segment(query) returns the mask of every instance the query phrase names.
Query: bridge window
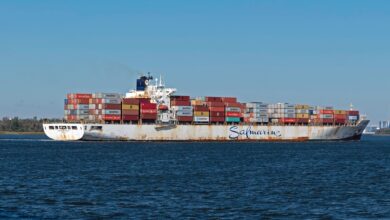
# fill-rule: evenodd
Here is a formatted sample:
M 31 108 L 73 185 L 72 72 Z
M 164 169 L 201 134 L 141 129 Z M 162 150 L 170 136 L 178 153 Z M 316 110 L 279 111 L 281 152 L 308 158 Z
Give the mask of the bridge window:
M 50 131 L 51 130 L 54 130 L 54 126 L 49 126 Z
M 55 126 L 56 131 L 58 128 L 58 126 Z
M 77 126 L 72 126 L 72 130 L 77 130 Z

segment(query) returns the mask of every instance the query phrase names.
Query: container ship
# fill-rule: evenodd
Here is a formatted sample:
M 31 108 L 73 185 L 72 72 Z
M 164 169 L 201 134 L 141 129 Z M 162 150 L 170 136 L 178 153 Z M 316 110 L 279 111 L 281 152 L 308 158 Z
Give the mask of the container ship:
M 176 95 L 177 90 L 173 88 L 167 88 L 161 79 L 155 79 L 148 74 L 137 78 L 136 88 L 123 95 L 115 93 L 68 93 L 64 103 L 65 118 L 63 123 L 43 123 L 44 133 L 51 139 L 65 141 L 89 140 L 96 141 L 230 141 L 308 141 L 359 140 L 369 121 L 362 117 L 357 110 L 338 110 L 331 107 L 312 106 L 303 104 L 250 102 L 244 103 L 239 102 L 236 97 L 220 97 L 210 96 L 194 98 L 183 95 Z

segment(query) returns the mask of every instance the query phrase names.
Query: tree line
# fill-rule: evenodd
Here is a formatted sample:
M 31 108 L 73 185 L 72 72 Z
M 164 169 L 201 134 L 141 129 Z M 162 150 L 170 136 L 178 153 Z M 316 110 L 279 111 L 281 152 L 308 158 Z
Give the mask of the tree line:
M 0 132 L 43 132 L 42 123 L 45 122 L 59 122 L 62 120 L 56 119 L 49 119 L 51 120 L 45 119 L 38 119 L 35 117 L 31 119 L 19 119 L 18 117 L 10 118 L 4 117 L 0 122 Z

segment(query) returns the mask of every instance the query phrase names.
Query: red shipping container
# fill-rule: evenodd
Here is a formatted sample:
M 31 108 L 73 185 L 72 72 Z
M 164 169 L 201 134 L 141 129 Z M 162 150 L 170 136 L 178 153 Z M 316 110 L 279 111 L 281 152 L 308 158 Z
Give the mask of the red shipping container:
M 71 94 L 67 94 L 67 98 L 70 99 L 88 99 L 92 98 L 92 94 L 87 94 L 77 93 L 73 93 Z
M 156 120 L 157 118 L 157 114 L 141 114 L 141 119 L 150 120 Z
M 192 106 L 194 107 L 194 111 L 202 111 L 206 112 L 210 110 L 209 109 L 207 106 L 199 105 L 194 105 L 196 106 Z
M 226 117 L 242 117 L 242 114 L 239 112 L 226 112 Z
M 209 108 L 212 113 L 213 111 L 216 112 L 224 112 L 225 111 L 225 107 L 211 107 Z
M 121 120 L 121 116 L 119 115 L 102 115 L 102 120 L 109 121 L 119 121 Z
M 140 101 L 138 102 L 142 104 L 143 103 L 150 103 L 150 98 L 136 98 Z
M 122 99 L 122 104 L 131 105 L 139 105 L 140 101 L 139 99 L 133 98 L 126 98 Z
M 349 111 L 347 111 L 348 116 L 359 116 L 359 111 L 353 110 Z
M 281 118 L 279 121 L 282 123 L 296 123 L 297 122 L 296 118 Z
M 78 99 L 77 98 L 78 102 L 77 104 L 89 104 L 89 99 Z
M 236 103 L 237 102 L 237 98 L 235 97 L 223 97 L 222 100 L 223 102 L 228 103 Z
M 178 121 L 185 122 L 192 122 L 193 121 L 193 117 L 191 116 L 178 116 L 177 119 Z
M 205 101 L 208 102 L 222 102 L 222 97 L 205 97 Z
M 141 114 L 157 114 L 157 109 L 141 109 Z
M 171 96 L 170 99 L 171 101 L 175 100 L 176 101 L 190 101 L 190 96 Z
M 346 120 L 347 119 L 347 115 L 343 114 L 335 114 L 334 117 L 335 120 L 340 119 L 342 119 Z
M 225 107 L 225 103 L 221 102 L 207 102 L 207 105 L 210 107 Z
M 218 112 L 216 111 L 211 111 L 210 113 L 210 117 L 225 117 L 225 112 L 223 111 Z M 237 116 L 232 116 L 235 117 Z
M 122 110 L 122 115 L 130 115 L 134 116 L 139 115 L 139 110 Z
M 141 109 L 153 109 L 157 110 L 157 104 L 153 103 L 141 103 Z
M 225 117 L 210 117 L 210 122 L 221 122 L 221 123 L 225 122 Z
M 121 104 L 101 104 L 101 108 L 103 109 L 116 110 L 121 110 Z
M 137 115 L 122 115 L 122 120 L 127 121 L 138 121 L 139 120 L 139 116 Z
M 228 107 L 233 107 L 244 108 L 247 106 L 245 106 L 240 103 L 225 103 L 225 106 Z
M 319 113 L 322 114 L 334 114 L 334 110 L 320 110 Z
M 89 104 L 89 99 L 68 99 L 68 104 Z
M 174 100 L 176 101 L 171 101 L 171 106 L 190 106 L 191 104 L 191 102 L 190 101 L 186 101 Z

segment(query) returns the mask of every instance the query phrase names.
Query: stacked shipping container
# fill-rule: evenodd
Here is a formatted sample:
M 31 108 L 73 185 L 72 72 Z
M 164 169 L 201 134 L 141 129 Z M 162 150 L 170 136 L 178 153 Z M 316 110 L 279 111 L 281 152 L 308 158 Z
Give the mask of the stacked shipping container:
M 213 123 L 224 123 L 225 121 L 225 103 L 224 103 L 222 98 L 220 97 L 206 97 L 205 99 L 209 108 L 210 112 L 210 122 Z M 234 101 L 234 98 L 230 99 L 226 99 L 229 101 Z
M 77 93 L 73 94 L 68 94 L 67 97 L 64 102 L 65 118 L 67 121 L 94 120 L 94 118 L 91 118 L 89 112 L 89 99 L 92 98 L 92 94 L 88 94 Z
M 189 123 L 193 121 L 193 107 L 191 106 L 190 97 L 188 96 L 171 96 L 170 98 L 170 102 L 171 108 L 174 114 L 174 116 L 178 122 L 184 122 Z
M 308 105 L 297 105 L 295 106 L 296 116 L 296 122 L 300 124 L 305 124 L 309 123 L 310 115 L 310 106 Z
M 174 118 L 180 123 L 212 124 L 225 123 L 239 123 L 243 121 L 246 123 L 268 123 L 270 122 L 280 124 L 314 124 L 318 125 L 329 124 L 335 124 L 340 125 L 356 123 L 359 119 L 359 111 L 354 111 L 334 110 L 333 107 L 312 107 L 308 105 L 295 105 L 287 103 L 267 104 L 259 102 L 252 102 L 244 105 L 237 102 L 237 98 L 233 97 L 207 97 L 191 100 L 189 96 L 170 96 L 170 105 Z M 158 106 L 148 98 L 122 98 L 118 93 L 97 93 L 93 94 L 76 93 L 72 94 L 68 94 L 64 102 L 65 118 L 69 121 L 101 121 L 113 123 L 118 123 L 122 121 L 126 123 L 135 123 L 140 121 L 147 122 L 155 122 L 158 117 L 158 113 L 169 109 L 167 106 Z
M 135 98 L 126 98 L 122 99 L 122 120 L 126 122 L 138 122 L 140 118 L 140 100 Z
M 96 120 L 110 121 L 117 122 L 121 121 L 121 102 L 122 102 L 120 94 L 114 93 L 94 93 L 96 94 L 92 94 L 92 98 L 89 100 L 90 106 L 90 116 Z
M 268 104 L 267 104 L 260 102 L 253 102 L 249 103 L 246 103 L 246 108 L 244 114 L 244 122 L 251 123 L 267 123 L 269 122 L 268 111 Z
M 209 123 L 210 121 L 210 114 L 208 106 L 204 105 L 195 105 L 194 107 L 193 105 L 194 113 L 194 122 L 197 123 Z

